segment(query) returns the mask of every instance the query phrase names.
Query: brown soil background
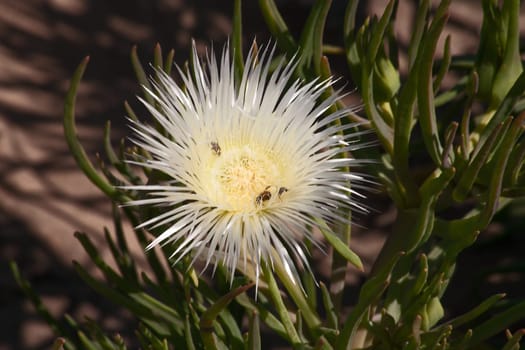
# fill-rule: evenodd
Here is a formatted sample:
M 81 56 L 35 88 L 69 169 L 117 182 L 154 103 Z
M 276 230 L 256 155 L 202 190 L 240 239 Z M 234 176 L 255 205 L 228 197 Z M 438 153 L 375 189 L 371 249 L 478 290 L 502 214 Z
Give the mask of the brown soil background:
M 230 1 L 136 0 L 25 0 L 0 0 L 0 307 L 0 350 L 17 349 L 48 349 L 54 337 L 12 280 L 7 261 L 16 260 L 22 271 L 57 317 L 67 312 L 81 321 L 85 315 L 98 320 L 109 331 L 131 330 L 135 326 L 126 313 L 105 302 L 83 284 L 73 271 L 71 261 L 77 260 L 91 271 L 95 270 L 73 235 L 74 231 L 86 231 L 107 255 L 101 233 L 104 226 L 111 227 L 110 204 L 76 167 L 63 138 L 61 120 L 64 96 L 71 74 L 83 56 L 90 55 L 91 59 L 77 98 L 77 118 L 79 135 L 88 155 L 92 156 L 101 151 L 102 131 L 105 120 L 112 120 L 114 145 L 128 133 L 122 101 L 133 101 L 138 92 L 128 55 L 133 44 L 137 44 L 143 62 L 147 62 L 157 41 L 165 48 L 175 48 L 177 63 L 184 63 L 192 36 L 203 49 L 211 40 L 221 46 L 232 29 Z M 449 294 L 447 316 L 464 310 L 481 297 L 500 291 L 508 291 L 511 297 L 524 297 L 523 273 L 496 274 L 482 279 L 479 271 L 496 266 L 506 266 L 516 261 L 523 263 L 523 232 L 518 232 L 503 240 L 475 247 L 463 254 Z M 384 196 L 376 195 L 369 202 L 378 212 L 358 220 L 367 229 L 357 228 L 353 244 L 369 268 L 381 246 L 396 213 Z M 453 53 L 470 53 L 477 47 L 481 13 L 479 1 L 454 0 L 447 31 L 453 34 L 452 43 Z M 245 0 L 244 9 L 245 47 L 255 36 L 262 43 L 269 37 L 255 2 Z M 296 34 L 306 20 L 311 0 L 277 2 Z M 345 1 L 334 0 L 326 32 L 328 43 L 339 43 Z M 406 45 L 416 1 L 400 0 L 400 18 L 397 30 L 400 41 Z M 513 212 L 514 221 L 494 224 L 489 232 L 501 232 L 511 224 L 514 231 L 522 231 L 524 213 Z M 362 1 L 361 13 L 381 13 L 386 1 Z M 350 300 L 354 296 L 363 277 L 352 271 L 347 278 L 351 286 Z M 336 73 L 347 74 L 342 64 L 335 59 Z

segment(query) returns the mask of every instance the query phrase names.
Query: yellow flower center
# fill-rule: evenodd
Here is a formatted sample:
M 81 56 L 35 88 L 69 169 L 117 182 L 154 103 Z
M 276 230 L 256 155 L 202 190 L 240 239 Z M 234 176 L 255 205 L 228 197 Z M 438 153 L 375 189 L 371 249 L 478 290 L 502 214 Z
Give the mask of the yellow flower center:
M 265 208 L 277 198 L 279 189 L 282 185 L 283 165 L 282 161 L 271 152 L 256 145 L 240 145 L 242 146 L 222 147 L 220 153 L 211 148 L 212 155 L 209 159 L 208 190 L 211 199 L 219 206 L 231 211 L 240 211 L 249 212 Z

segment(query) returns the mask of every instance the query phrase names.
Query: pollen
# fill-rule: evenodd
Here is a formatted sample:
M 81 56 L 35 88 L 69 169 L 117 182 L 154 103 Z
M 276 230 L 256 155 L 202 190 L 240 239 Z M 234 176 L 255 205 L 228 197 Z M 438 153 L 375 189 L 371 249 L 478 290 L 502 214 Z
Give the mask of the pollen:
M 233 146 L 223 150 L 220 158 L 212 159 L 209 176 L 211 196 L 218 205 L 230 211 L 237 212 L 251 212 L 261 209 L 262 206 L 256 200 L 258 195 L 269 187 L 279 182 L 283 175 L 283 170 L 282 162 L 269 151 L 262 148 L 256 145 L 245 145 L 243 146 Z

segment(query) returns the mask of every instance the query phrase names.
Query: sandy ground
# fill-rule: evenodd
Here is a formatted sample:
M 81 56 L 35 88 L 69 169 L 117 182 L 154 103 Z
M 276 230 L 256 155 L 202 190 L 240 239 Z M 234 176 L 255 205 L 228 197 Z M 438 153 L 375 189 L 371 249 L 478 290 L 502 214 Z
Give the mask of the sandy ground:
M 187 58 L 190 38 L 194 37 L 201 49 L 211 41 L 223 43 L 231 30 L 231 6 L 218 1 L 146 0 L 125 1 L 83 0 L 1 0 L 0 5 L 0 289 L 0 349 L 47 349 L 52 340 L 52 335 L 20 292 L 10 276 L 7 261 L 14 259 L 57 316 L 67 312 L 80 319 L 85 315 L 99 319 L 109 330 L 130 326 L 127 315 L 102 302 L 76 277 L 71 264 L 73 259 L 94 270 L 81 247 L 73 236 L 74 231 L 86 231 L 95 242 L 102 242 L 102 227 L 111 226 L 109 201 L 104 198 L 76 167 L 62 136 L 61 117 L 64 97 L 71 74 L 83 56 L 90 55 L 91 60 L 77 99 L 77 115 L 79 135 L 88 155 L 92 157 L 101 150 L 103 122 L 112 120 L 114 143 L 127 133 L 122 102 L 126 99 L 133 101 L 137 90 L 129 58 L 130 47 L 136 43 L 145 63 L 157 41 L 167 48 L 175 47 L 177 62 L 182 63 Z M 453 53 L 470 53 L 477 45 L 477 35 L 481 13 L 476 1 L 453 1 L 449 31 L 454 33 Z M 363 220 L 368 230 L 358 230 L 353 244 L 368 266 L 373 260 L 395 215 L 388 205 L 378 204 L 379 213 Z M 263 42 L 268 36 L 256 6 L 250 2 L 245 7 L 246 44 L 255 36 Z M 300 28 L 308 12 L 308 1 L 282 1 L 281 7 L 295 32 Z M 341 0 L 334 0 L 332 19 L 326 31 L 338 44 L 343 5 Z M 380 13 L 386 1 L 368 1 L 363 10 Z M 401 21 L 397 31 L 402 42 L 407 43 L 410 33 L 405 22 Z M 401 1 L 401 13 L 409 17 L 414 10 L 414 1 Z M 354 274 L 349 277 L 349 282 L 358 284 L 359 276 Z

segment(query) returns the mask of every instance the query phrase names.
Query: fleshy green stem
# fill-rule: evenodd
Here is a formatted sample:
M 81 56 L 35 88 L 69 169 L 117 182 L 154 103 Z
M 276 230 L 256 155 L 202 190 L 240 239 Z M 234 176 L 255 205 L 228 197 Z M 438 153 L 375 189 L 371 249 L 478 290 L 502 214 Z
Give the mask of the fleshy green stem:
M 294 348 L 299 348 L 302 343 L 296 330 L 294 326 L 289 313 L 285 305 L 275 279 L 271 270 L 266 262 L 262 263 L 263 278 L 268 285 L 268 290 L 273 303 L 280 317 L 282 323 L 287 333 Z
M 301 311 L 301 313 L 308 327 L 312 330 L 319 328 L 321 324 L 321 322 L 316 314 L 315 310 L 312 309 L 300 287 L 298 284 L 294 283 L 286 272 L 283 265 L 278 262 L 279 261 L 274 260 L 274 270 L 275 272 L 295 303 Z

